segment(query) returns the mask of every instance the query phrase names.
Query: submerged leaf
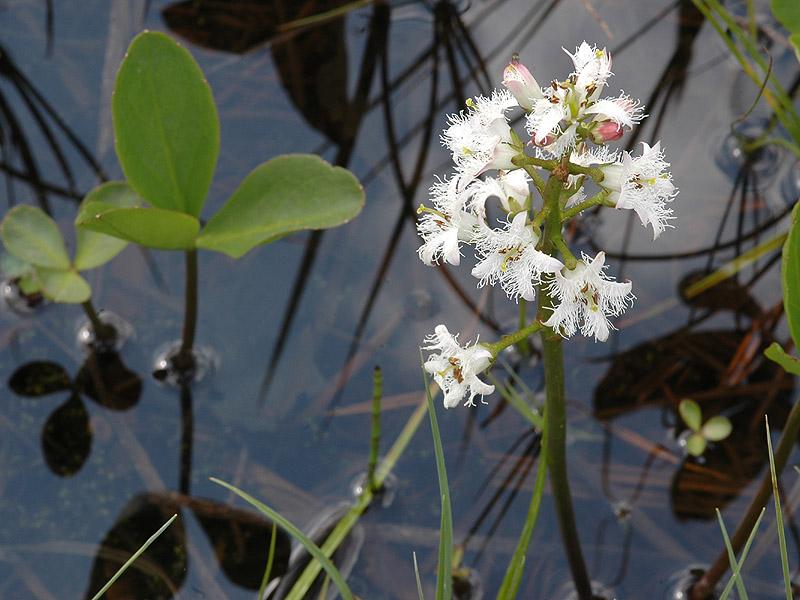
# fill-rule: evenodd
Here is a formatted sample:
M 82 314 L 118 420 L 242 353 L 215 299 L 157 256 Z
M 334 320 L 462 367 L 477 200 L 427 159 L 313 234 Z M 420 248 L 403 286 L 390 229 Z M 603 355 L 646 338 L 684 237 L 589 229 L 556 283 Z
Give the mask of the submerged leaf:
M 360 212 L 364 203 L 363 189 L 356 178 L 346 169 L 332 166 L 317 156 L 297 154 L 277 157 L 259 166 L 250 173 L 221 209 L 210 220 L 197 239 L 197 247 L 220 251 L 237 259 L 256 246 L 272 241 L 278 236 L 306 229 L 323 229 L 338 226 L 350 220 Z
M 74 266 L 79 270 L 86 270 L 98 267 L 109 261 L 125 248 L 127 241 L 85 228 L 78 228 L 76 235 L 76 250 L 74 260 Z M 79 209 L 79 215 L 84 206 L 92 202 L 101 202 L 118 207 L 132 207 L 140 204 L 139 198 L 126 182 L 112 181 L 104 183 L 90 191 L 83 200 Z
M 112 110 L 117 154 L 128 182 L 139 195 L 153 206 L 176 211 L 199 217 L 213 176 L 219 149 L 219 121 L 211 90 L 201 70 L 189 52 L 163 33 L 146 31 L 134 37 L 118 73 L 112 100 Z
M 47 361 L 35 361 L 21 366 L 10 377 L 8 384 L 12 391 L 17 394 L 28 397 L 37 397 L 71 389 L 72 385 L 71 379 L 62 366 L 56 363 Z
M 89 416 L 85 406 L 78 394 L 73 394 L 67 401 L 53 412 L 47 420 L 42 431 L 41 439 L 43 455 L 48 466 L 53 473 L 62 477 L 69 477 L 78 472 L 85 462 L 91 450 L 92 438 Z
M 126 410 L 136 405 L 141 395 L 142 381 L 140 377 L 125 366 L 117 352 L 92 352 L 87 358 L 76 377 L 75 383 L 78 390 L 102 406 L 114 410 Z
M 176 596 L 185 579 L 188 565 L 185 528 L 178 504 L 170 498 L 153 494 L 135 496 L 123 510 L 117 521 L 100 544 L 92 569 L 90 581 L 85 598 L 91 598 L 117 571 L 167 519 L 178 512 L 178 517 L 119 578 L 103 597 L 107 600 L 129 600 L 133 598 L 146 598 L 150 600 L 168 600 Z
M 55 222 L 43 211 L 35 206 L 21 205 L 13 208 L 8 212 L 0 225 L 0 234 L 7 250 L 23 261 L 33 265 L 55 269 L 70 269 L 70 263 L 62 236 Z
M 76 220 L 77 226 L 139 244 L 150 248 L 170 250 L 184 250 L 194 248 L 195 239 L 200 226 L 198 221 L 195 217 L 178 211 L 145 207 L 119 208 L 104 202 L 91 202 L 83 207 Z

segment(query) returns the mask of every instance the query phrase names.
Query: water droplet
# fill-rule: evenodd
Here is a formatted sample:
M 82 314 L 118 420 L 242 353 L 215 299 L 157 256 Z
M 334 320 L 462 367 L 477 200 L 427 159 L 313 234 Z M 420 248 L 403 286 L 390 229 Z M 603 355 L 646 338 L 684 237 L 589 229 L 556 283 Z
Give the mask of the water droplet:
M 430 318 L 439 312 L 439 306 L 432 294 L 426 290 L 421 289 L 411 291 L 405 299 L 404 306 L 406 315 L 413 320 L 422 321 Z
M 768 135 L 768 120 L 762 117 L 755 117 L 744 121 L 734 127 L 734 132 L 730 133 L 724 138 L 715 158 L 716 165 L 733 181 L 745 176 L 742 169 L 747 169 L 747 177 L 748 189 L 759 190 L 764 190 L 772 184 L 784 158 L 786 152 L 781 148 L 774 145 L 768 145 L 749 150 L 748 146 L 763 136 Z
M 129 322 L 114 312 L 101 310 L 98 315 L 101 322 L 114 328 L 114 335 L 107 339 L 98 339 L 88 318 L 84 317 L 78 321 L 76 329 L 76 342 L 81 349 L 87 352 L 119 352 L 128 340 L 135 337 L 134 328 Z
M 24 294 L 20 289 L 15 279 L 3 279 L 0 283 L 0 292 L 7 307 L 19 316 L 27 316 L 36 313 L 48 303 L 40 293 L 28 294 Z
M 397 488 L 397 477 L 390 472 L 386 477 L 380 490 L 375 494 L 375 498 L 379 503 L 382 508 L 388 508 L 393 502 L 396 496 Z M 355 498 L 359 498 L 364 493 L 367 483 L 367 473 L 363 472 L 356 477 L 351 485 L 351 492 Z M 380 464 L 380 459 L 377 464 Z
M 153 377 L 159 382 L 176 388 L 186 384 L 199 383 L 218 369 L 221 361 L 219 355 L 211 347 L 195 345 L 192 351 L 190 359 L 185 361 L 188 364 L 179 364 L 183 361 L 181 355 L 181 341 L 177 340 L 162 346 L 155 354 L 153 366 Z

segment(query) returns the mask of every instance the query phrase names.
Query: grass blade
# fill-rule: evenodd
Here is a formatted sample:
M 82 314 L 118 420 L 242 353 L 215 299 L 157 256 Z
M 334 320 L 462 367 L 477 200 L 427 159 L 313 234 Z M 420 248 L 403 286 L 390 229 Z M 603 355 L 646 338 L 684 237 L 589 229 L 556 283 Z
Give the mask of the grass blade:
M 440 434 L 435 409 L 428 384 L 427 372 L 422 368 L 434 446 L 441 499 L 441 515 L 439 549 L 439 559 L 436 594 L 436 600 L 452 600 L 452 517 L 448 483 Z
M 737 560 L 733 549 L 731 545 L 730 539 L 719 509 L 717 507 L 716 512 L 718 521 L 723 537 L 728 554 L 732 573 L 732 579 L 736 586 L 739 597 L 739 600 L 749 600 L 740 572 L 739 564 Z
M 277 536 L 277 525 L 273 522 L 268 553 L 268 557 L 266 566 L 259 589 L 258 600 L 264 599 L 264 594 L 267 586 L 271 578 L 271 573 L 274 559 Z
M 547 437 L 545 432 L 542 439 L 541 449 L 538 461 L 536 482 L 526 518 L 517 546 L 510 562 L 497 596 L 497 600 L 512 600 L 516 598 L 524 571 L 526 556 L 532 534 L 537 520 L 543 494 L 547 470 Z
M 238 488 L 217 478 L 211 477 L 211 481 L 231 491 L 253 506 L 274 522 L 278 524 L 300 543 L 322 567 L 330 577 L 344 600 L 353 600 L 353 595 L 338 570 L 314 542 L 307 537 L 301 530 L 274 510 Z
M 122 566 L 100 590 L 93 596 L 92 600 L 98 600 L 127 569 L 166 529 L 177 517 L 179 515 L 175 514 L 154 533 Z
M 415 552 L 412 552 L 413 563 L 416 581 L 418 596 L 418 600 L 424 600 L 424 596 L 420 577 L 416 554 Z
M 762 519 L 765 513 L 766 508 L 763 507 L 753 527 L 745 544 L 740 558 L 737 564 L 737 567 L 734 571 L 732 564 L 732 569 L 735 573 L 739 573 L 747 557 L 751 545 L 754 539 Z M 727 600 L 733 588 L 735 582 L 740 575 L 732 575 L 725 587 L 718 600 Z
M 765 422 L 767 437 L 767 442 L 769 455 L 770 469 L 773 491 L 773 497 L 776 515 L 776 523 L 785 590 L 787 600 L 792 600 L 791 581 L 789 571 L 787 550 L 779 492 L 774 458 L 768 421 L 768 419 L 765 415 Z

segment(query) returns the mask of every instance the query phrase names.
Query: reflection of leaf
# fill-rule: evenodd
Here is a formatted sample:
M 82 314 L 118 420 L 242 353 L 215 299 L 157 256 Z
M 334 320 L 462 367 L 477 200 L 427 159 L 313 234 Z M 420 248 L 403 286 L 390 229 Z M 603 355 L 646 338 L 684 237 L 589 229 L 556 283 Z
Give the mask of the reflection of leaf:
M 601 419 L 612 418 L 648 404 L 670 402 L 675 398 L 689 397 L 695 399 L 703 408 L 703 412 L 710 415 L 720 411 L 721 405 L 715 410 L 706 410 L 706 403 L 711 399 L 722 400 L 734 393 L 739 400 L 752 399 L 760 403 L 764 394 L 756 388 L 751 391 L 745 386 L 725 385 L 721 383 L 744 338 L 744 333 L 711 330 L 698 332 L 681 332 L 643 343 L 615 356 L 609 369 L 594 391 L 594 412 Z M 744 378 L 743 383 L 752 384 L 772 382 L 777 365 L 763 360 L 761 365 Z M 784 385 L 792 385 L 792 381 L 787 378 Z
M 707 276 L 707 272 L 703 270 L 691 272 L 680 281 L 678 287 L 680 296 L 688 305 L 698 308 L 706 308 L 714 310 L 728 310 L 743 314 L 751 318 L 756 318 L 762 314 L 762 309 L 746 288 L 733 278 L 727 278 L 688 299 L 686 298 L 685 291 L 691 286 Z
M 161 535 L 114 584 L 105 595 L 106 600 L 128 600 L 134 598 L 146 598 L 150 600 L 168 600 L 174 597 L 185 580 L 187 567 L 186 534 L 180 513 L 178 517 Z M 133 553 L 172 515 L 179 512 L 177 504 L 170 499 L 151 494 L 136 496 L 130 501 L 111 530 L 102 541 L 94 562 L 86 598 L 91 598 Z
M 137 403 L 141 395 L 142 381 L 137 375 L 126 367 L 117 353 L 113 352 L 105 353 L 90 353 L 77 375 L 75 382 L 77 389 L 93 400 L 105 407 L 114 410 L 127 410 Z
M 238 53 L 243 53 L 268 39 L 274 32 L 279 21 L 280 4 L 271 0 L 236 0 L 208 1 L 185 0 L 168 5 L 162 11 L 162 16 L 168 28 L 177 34 L 197 45 L 216 50 Z
M 189 499 L 187 503 L 194 513 L 212 544 L 218 562 L 230 581 L 244 588 L 255 590 L 259 588 L 268 558 L 269 542 L 272 531 L 272 523 L 248 511 L 236 509 L 207 500 Z M 278 527 L 277 532 L 275 554 L 272 571 L 272 578 L 281 576 L 287 571 L 291 546 L 288 534 Z
M 45 423 L 42 433 L 42 450 L 47 464 L 51 471 L 57 475 L 67 477 L 74 475 L 83 465 L 91 450 L 92 437 L 88 413 L 78 394 L 73 394 L 67 401 L 53 412 Z
M 272 54 L 283 85 L 293 102 L 309 125 L 323 133 L 335 143 L 340 144 L 349 138 L 348 125 L 347 66 L 347 48 L 345 40 L 345 19 L 339 18 L 328 21 L 275 42 L 271 46 Z M 306 0 L 306 2 L 285 2 L 287 9 L 284 22 L 327 11 L 345 4 L 347 0 Z
M 55 392 L 69 390 L 72 386 L 71 379 L 64 369 L 56 363 L 45 361 L 38 361 L 25 364 L 17 369 L 10 378 L 8 384 L 12 391 L 22 396 L 35 397 L 50 394 Z

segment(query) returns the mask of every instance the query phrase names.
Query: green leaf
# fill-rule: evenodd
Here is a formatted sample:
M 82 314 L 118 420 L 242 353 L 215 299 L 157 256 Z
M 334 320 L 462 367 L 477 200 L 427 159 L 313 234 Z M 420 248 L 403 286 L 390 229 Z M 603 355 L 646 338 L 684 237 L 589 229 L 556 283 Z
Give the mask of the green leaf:
M 32 273 L 33 269 L 32 265 L 24 261 L 15 255 L 5 251 L 0 257 L 0 270 L 5 277 L 10 279 L 23 277 Z
M 800 62 L 800 33 L 795 33 L 789 36 L 789 43 L 793 46 L 798 62 Z
M 693 433 L 688 437 L 686 449 L 689 454 L 696 457 L 701 456 L 705 450 L 707 442 L 701 433 Z
M 427 407 L 431 426 L 441 502 L 441 512 L 436 595 L 436 600 L 452 600 L 453 595 L 452 558 L 453 535 L 452 528 L 452 513 L 447 475 L 441 438 L 438 426 L 435 408 L 428 383 L 427 373 L 423 367 L 423 381 L 426 392 Z M 420 364 L 422 368 L 422 356 L 420 350 Z
M 796 33 L 800 32 L 800 3 L 796 0 L 772 0 L 771 5 L 772 11 L 776 19 L 791 33 Z
M 170 250 L 181 250 L 192 249 L 199 229 L 199 222 L 195 217 L 179 212 L 164 209 L 145 207 L 120 208 L 104 202 L 90 202 L 83 207 L 76 220 L 76 226 L 132 242 L 151 248 Z
M 792 212 L 792 219 L 787 239 L 783 246 L 782 257 L 782 282 L 785 313 L 790 333 L 796 347 L 800 347 L 800 227 L 799 218 L 800 202 L 798 202 Z
M 236 487 L 224 481 L 211 477 L 211 481 L 228 489 L 243 499 L 285 530 L 306 549 L 328 574 L 344 600 L 353 600 L 353 595 L 337 568 L 312 540 L 307 537 L 299 528 L 268 506 Z
M 703 426 L 701 432 L 703 436 L 706 440 L 715 442 L 726 439 L 730 434 L 732 430 L 732 425 L 729 419 L 722 415 L 716 415 L 708 420 Z
M 800 377 L 800 359 L 787 354 L 777 342 L 773 342 L 764 352 L 765 356 L 771 360 L 779 364 L 786 372 Z
M 688 399 L 684 399 L 680 401 L 678 408 L 681 417 L 685 423 L 691 430 L 696 432 L 700 430 L 702 421 L 702 415 L 700 407 L 694 400 Z
M 35 273 L 30 273 L 20 277 L 17 282 L 18 289 L 24 294 L 29 295 L 35 294 L 41 291 L 41 287 L 39 282 L 36 278 Z
M 36 271 L 43 295 L 54 302 L 67 303 L 84 303 L 91 297 L 91 288 L 84 278 L 74 271 L 50 269 L 39 267 Z
M 111 260 L 127 245 L 127 241 L 84 228 L 77 228 L 76 249 L 73 265 L 79 270 L 86 270 L 98 267 Z M 79 209 L 79 215 L 85 205 L 93 202 L 101 202 L 118 207 L 133 207 L 141 204 L 140 199 L 127 183 L 119 181 L 111 181 L 100 185 L 90 191 L 83 200 Z
M 331 228 L 343 224 L 357 215 L 364 206 L 364 193 L 358 181 L 347 169 L 332 166 L 317 156 L 297 154 L 277 157 L 259 166 L 250 173 L 217 214 L 212 217 L 197 239 L 198 247 L 214 250 L 239 258 L 256 246 L 273 241 L 279 236 L 302 230 Z
M 211 90 L 200 69 L 189 52 L 165 34 L 145 31 L 134 38 L 117 75 L 112 104 L 112 109 L 117 155 L 126 177 L 133 189 L 154 207 L 183 212 L 199 218 L 211 182 L 219 150 L 219 122 Z
M 33 265 L 54 269 L 70 269 L 70 262 L 62 237 L 57 225 L 46 213 L 39 208 L 27 205 L 20 205 L 10 210 L 5 217 L 0 225 L 0 235 L 7 250 L 22 260 Z

